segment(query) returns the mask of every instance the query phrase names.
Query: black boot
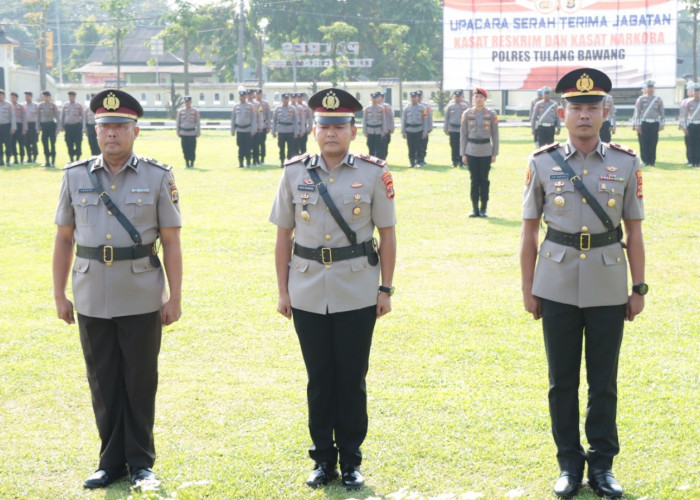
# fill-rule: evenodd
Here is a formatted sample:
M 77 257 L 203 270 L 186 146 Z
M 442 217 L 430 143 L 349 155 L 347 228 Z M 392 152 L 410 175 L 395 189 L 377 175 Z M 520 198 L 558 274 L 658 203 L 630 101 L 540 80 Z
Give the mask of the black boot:
M 487 210 L 487 201 L 482 201 L 481 210 L 480 208 L 479 215 L 481 217 L 488 217 Z
M 479 217 L 479 212 L 477 203 L 473 205 L 473 209 L 472 211 L 469 215 L 470 218 Z

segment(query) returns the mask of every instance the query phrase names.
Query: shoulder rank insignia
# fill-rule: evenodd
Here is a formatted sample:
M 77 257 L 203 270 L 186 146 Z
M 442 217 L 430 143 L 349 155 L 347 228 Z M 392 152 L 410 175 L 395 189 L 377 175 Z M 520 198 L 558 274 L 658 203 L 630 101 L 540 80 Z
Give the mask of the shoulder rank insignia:
M 145 157 L 143 156 L 137 155 L 138 160 L 141 161 L 145 162 L 163 169 L 167 171 L 173 170 L 172 169 L 172 167 L 159 161 L 149 157 Z
M 609 142 L 609 147 L 626 153 L 633 156 L 637 156 L 637 153 L 632 149 L 622 145 L 615 143 Z
M 365 161 L 376 165 L 382 167 L 386 166 L 386 161 L 381 159 L 377 157 L 364 154 L 362 154 L 356 155 L 361 159 Z
M 559 141 L 554 143 L 543 146 L 534 152 L 533 151 L 533 155 L 537 155 L 543 153 L 543 152 L 547 152 L 560 146 L 560 145 Z
M 85 159 L 78 160 L 71 163 L 66 164 L 63 168 L 63 169 L 67 169 L 86 164 L 90 161 L 96 158 L 96 156 L 92 156 L 92 157 Z
M 311 153 L 303 153 L 305 154 L 298 155 L 291 158 L 285 161 L 283 164 L 285 166 L 298 162 L 302 162 L 306 160 L 311 157 Z

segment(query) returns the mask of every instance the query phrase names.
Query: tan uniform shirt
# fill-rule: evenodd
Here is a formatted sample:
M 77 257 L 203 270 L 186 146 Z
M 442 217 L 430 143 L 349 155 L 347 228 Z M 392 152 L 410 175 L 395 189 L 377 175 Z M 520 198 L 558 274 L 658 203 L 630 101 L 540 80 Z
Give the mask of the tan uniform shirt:
M 625 304 L 628 299 L 626 256 L 621 244 L 617 243 L 584 251 L 544 239 L 539 248 L 532 292 L 535 296 L 583 308 Z M 639 220 L 644 218 L 643 205 L 642 174 L 638 157 L 599 142 L 596 150 L 585 158 L 568 142 L 554 145 L 591 193 L 595 197 L 616 226 L 623 220 Z M 552 157 L 546 152 L 538 152 L 529 157 L 522 214 L 522 219 L 538 219 L 544 216 L 544 222 L 554 229 L 572 234 L 580 232 L 595 234 L 607 232 L 606 228 Z
M 411 104 L 404 108 L 402 118 L 402 133 L 419 133 L 427 134 L 429 129 L 429 124 L 427 108 L 420 104 L 415 105 Z
M 604 108 L 609 109 L 608 115 L 604 120 L 610 122 L 610 126 L 615 129 L 616 125 L 616 108 L 614 104 L 614 99 L 609 93 L 604 99 L 603 104 L 604 102 Z
M 98 261 L 76 257 L 72 268 L 72 284 L 75 307 L 80 314 L 93 317 L 106 318 L 149 313 L 160 309 L 167 297 L 162 266 L 154 269 L 148 257 L 132 260 L 115 261 L 109 266 Z M 160 228 L 182 226 L 177 191 L 171 168 L 158 162 L 134 155 L 115 176 L 103 164 L 102 155 L 96 157 L 91 169 L 97 173 L 101 184 L 113 201 L 140 233 L 144 245 L 155 242 Z M 135 244 L 116 217 L 110 215 L 93 186 L 86 169 L 87 160 L 65 166 L 55 219 L 57 225 L 74 227 L 74 239 L 77 244 L 90 247 L 109 245 L 116 247 L 129 247 Z
M 471 108 L 462 114 L 460 134 L 460 155 L 466 155 L 482 157 L 488 157 L 497 156 L 499 151 L 499 143 L 498 116 L 493 110 L 486 108 L 480 111 L 475 108 Z M 473 143 L 470 139 L 478 141 Z
M 633 115 L 633 124 L 640 127 L 643 122 L 653 123 L 658 121 L 660 125 L 665 125 L 665 114 L 663 102 L 660 96 L 656 95 L 650 97 L 644 94 L 637 99 Z
M 258 115 L 255 110 L 255 108 L 251 103 L 246 101 L 245 103 L 239 103 L 234 106 L 232 114 L 231 125 L 231 133 L 240 132 L 246 133 L 257 132 L 258 128 Z
M 293 133 L 296 135 L 300 135 L 299 120 L 297 116 L 297 110 L 291 105 L 286 106 L 281 105 L 274 109 L 272 124 L 272 133 Z
M 26 124 L 27 122 L 25 109 L 23 105 L 19 103 L 15 104 L 17 105 L 13 105 L 15 116 L 15 122 L 17 126 L 22 125 L 24 130 L 26 130 Z
M 386 168 L 364 160 L 349 153 L 345 161 L 330 171 L 319 155 L 310 156 L 308 162 L 298 161 L 285 166 L 269 221 L 280 227 L 294 230 L 295 243 L 310 248 L 326 247 L 333 248 L 348 246 L 350 242 L 327 208 L 325 202 L 311 179 L 308 169 L 316 169 L 343 218 L 356 234 L 358 243 L 370 240 L 373 236 L 375 227 L 390 227 L 396 224 L 393 187 L 390 174 Z M 380 270 L 380 265 L 374 266 L 370 265 L 366 256 L 335 262 L 328 268 L 324 264 L 293 255 L 289 264 L 290 268 L 288 286 L 292 307 L 313 313 L 324 314 L 353 310 L 376 305 Z M 301 215 L 304 205 L 310 217 L 307 222 Z M 352 210 L 358 206 L 361 212 L 355 216 Z
M 15 114 L 11 103 L 5 101 L 0 104 L 0 125 L 4 125 L 11 124 L 11 130 L 16 130 L 16 125 Z
M 560 129 L 560 120 L 557 113 L 558 103 L 552 100 L 547 101 L 543 100 L 537 102 L 534 107 L 531 120 L 531 130 L 535 131 L 538 126 L 556 127 L 557 133 Z
M 53 102 L 47 103 L 43 102 L 38 105 L 38 123 L 55 122 L 59 115 L 59 111 L 57 106 Z
M 95 117 L 95 113 L 88 107 L 86 107 L 85 113 L 85 117 L 83 131 L 86 132 L 88 127 L 94 128 L 96 124 Z
M 387 123 L 387 129 L 391 134 L 395 129 L 394 114 L 393 109 L 390 104 L 384 103 L 382 105 L 384 110 L 386 123 Z
M 176 122 L 177 136 L 198 136 L 200 132 L 200 113 L 196 108 L 192 107 L 188 108 L 184 107 L 178 111 Z
M 365 108 L 363 114 L 363 133 L 365 136 L 370 135 L 378 135 L 385 134 L 388 130 L 383 107 L 379 105 L 370 105 Z
M 84 107 L 80 104 L 76 102 L 74 103 L 67 102 L 62 105 L 58 123 L 58 130 L 60 131 L 64 130 L 65 125 L 83 124 L 84 118 Z
M 679 119 L 681 128 L 686 129 L 691 124 L 696 125 L 700 124 L 700 99 L 688 98 L 684 102 L 682 119 Z
M 24 105 L 26 116 L 26 123 L 30 123 L 34 122 L 36 125 L 37 130 L 38 128 L 38 105 L 34 102 L 29 103 L 25 102 Z
M 260 130 L 265 130 L 270 131 L 272 123 L 272 111 L 270 106 L 268 102 L 264 100 L 259 101 L 260 105 L 258 111 L 261 115 L 262 127 Z
M 467 102 L 462 101 L 459 103 L 453 102 L 447 105 L 445 109 L 443 128 L 445 132 L 460 132 L 462 115 L 468 108 Z

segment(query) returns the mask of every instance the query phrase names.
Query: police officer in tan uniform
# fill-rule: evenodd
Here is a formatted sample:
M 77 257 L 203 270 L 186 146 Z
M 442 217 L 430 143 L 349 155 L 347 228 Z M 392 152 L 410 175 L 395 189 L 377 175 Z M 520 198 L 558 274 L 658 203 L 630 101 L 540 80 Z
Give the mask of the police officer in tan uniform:
M 700 167 L 700 83 L 695 83 L 692 87 L 692 95 L 683 102 L 683 111 L 679 121 L 679 125 L 684 133 L 686 140 L 685 142 L 688 162 L 691 167 Z
M 76 91 L 69 91 L 68 94 L 69 101 L 63 104 L 59 117 L 58 124 L 58 132 L 64 132 L 64 137 L 71 162 L 78 160 L 82 155 L 82 135 L 84 119 L 84 108 L 80 103 L 76 102 Z
M 549 372 L 549 403 L 552 429 L 561 474 L 554 486 L 555 494 L 563 498 L 573 497 L 581 486 L 586 462 L 588 466 L 588 484 L 599 496 L 620 497 L 623 490 L 612 475 L 613 458 L 620 452 L 616 424 L 618 362 L 625 320 L 632 321 L 643 309 L 647 286 L 644 282 L 645 255 L 641 225 L 643 217 L 643 186 L 639 160 L 629 148 L 600 141 L 599 132 L 606 112 L 602 100 L 611 87 L 610 79 L 603 73 L 591 68 L 581 68 L 568 73 L 558 82 L 557 91 L 562 93 L 564 108 L 559 112 L 570 134 L 566 144 L 555 143 L 539 150 L 530 157 L 526 171 L 520 256 L 525 310 L 542 321 Z M 578 397 L 581 356 L 585 348 L 588 395 L 585 430 L 589 447 L 587 453 L 580 442 Z M 544 241 L 538 247 L 540 222 L 542 218 L 548 227 Z M 634 287 L 628 292 L 627 275 L 628 263 Z M 626 252 L 622 240 L 622 222 L 626 236 Z
M 158 373 L 157 363 L 161 342 L 161 328 L 178 320 L 181 313 L 182 258 L 179 237 L 181 222 L 177 190 L 170 166 L 133 153 L 133 144 L 140 131 L 135 121 L 144 113 L 137 100 L 121 90 L 105 89 L 91 100 L 90 107 L 95 112 L 101 156 L 66 165 L 55 220 L 58 227 L 55 242 L 53 263 L 54 295 L 58 317 L 71 325 L 75 320 L 73 305 L 65 293 L 69 274 L 72 278 L 73 295 L 101 447 L 98 470 L 86 479 L 84 488 L 103 488 L 129 473 L 132 488 L 157 489 L 159 482 L 151 469 L 155 460 L 153 430 Z M 157 241 L 160 237 L 170 293 L 166 292 Z
M 382 145 L 384 135 L 388 133 L 387 124 L 383 107 L 378 104 L 379 92 L 375 92 L 371 94 L 372 104 L 366 107 L 363 111 L 363 124 L 362 122 L 363 134 L 367 140 L 367 144 L 370 156 L 382 159 L 383 150 Z
M 657 145 L 659 132 L 664 129 L 665 121 L 665 114 L 663 101 L 661 97 L 655 94 L 655 83 L 652 79 L 645 82 L 646 93 L 637 99 L 633 115 L 633 121 L 636 131 L 640 134 L 641 157 L 642 165 L 655 166 Z
M 543 89 L 543 99 L 537 102 L 534 107 L 531 118 L 531 130 L 535 140 L 536 146 L 542 146 L 553 143 L 555 134 L 558 135 L 561 127 L 557 111 L 558 107 L 558 103 L 551 100 L 551 88 L 546 85 Z
M 181 145 L 186 164 L 186 168 L 194 168 L 194 164 L 196 157 L 196 151 L 197 139 L 200 135 L 200 113 L 197 109 L 192 107 L 192 99 L 190 95 L 183 98 L 184 106 L 177 114 L 176 123 L 177 134 L 181 139 Z
M 14 110 L 11 104 L 5 100 L 5 91 L 0 88 L 0 165 L 4 165 L 3 158 L 7 158 L 7 164 L 9 165 L 12 152 L 12 137 L 16 129 L 16 120 Z
M 282 100 L 282 104 L 276 107 L 273 113 L 272 122 L 272 137 L 278 139 L 280 166 L 284 166 L 285 159 L 291 159 L 294 155 L 294 142 L 300 133 L 300 122 L 296 108 L 290 104 L 290 93 L 283 93 L 281 96 Z
M 394 113 L 392 106 L 384 100 L 384 94 L 380 92 L 379 95 L 378 102 L 383 108 L 385 121 L 387 129 L 387 133 L 384 137 L 382 143 L 382 151 L 381 158 L 386 161 L 388 157 L 388 149 L 391 141 L 391 137 L 395 130 Z
M 38 117 L 39 127 L 41 131 L 41 139 L 46 162 L 41 166 L 48 167 L 55 167 L 56 152 L 55 147 L 57 131 L 57 120 L 59 116 L 59 112 L 58 108 L 51 100 L 51 92 L 45 89 L 42 93 L 43 102 L 38 105 Z
M 267 135 L 271 128 L 272 111 L 269 103 L 263 99 L 262 90 L 259 88 L 255 90 L 255 100 L 259 103 L 258 112 L 260 115 L 260 119 L 258 125 L 258 131 L 255 137 L 254 146 L 254 158 L 258 158 L 258 164 L 262 166 L 265 162 L 266 150 L 266 141 Z
M 364 155 L 349 154 L 350 142 L 356 138 L 355 113 L 363 108 L 351 94 L 335 87 L 319 91 L 309 99 L 309 105 L 315 112 L 314 134 L 321 155 L 303 155 L 286 162 L 270 218 L 277 227 L 275 258 L 279 296 L 277 310 L 287 318 L 293 318 L 308 375 L 309 430 L 313 444 L 308 452 L 316 465 L 306 483 L 312 487 L 324 485 L 338 476 L 336 465 L 339 458 L 343 485 L 349 489 L 361 488 L 365 481 L 359 469 L 362 458 L 360 447 L 367 434 L 367 399 L 365 385 L 371 341 L 376 319 L 390 311 L 396 248 L 393 180 L 384 161 Z M 379 244 L 373 239 L 375 226 L 379 234 Z
M 470 195 L 473 209 L 468 217 L 488 217 L 487 208 L 489 197 L 490 183 L 488 176 L 491 166 L 496 160 L 499 150 L 498 117 L 494 110 L 485 107 L 485 103 L 488 96 L 486 89 L 476 87 L 472 98 L 474 106 L 463 113 L 461 118 L 460 139 L 460 150 L 463 162 L 467 164 L 470 172 L 471 184 Z
M 239 164 L 238 168 L 251 167 L 252 144 L 252 140 L 257 132 L 260 119 L 253 104 L 247 101 L 247 91 L 241 90 L 239 93 L 239 103 L 235 105 L 232 112 L 231 125 L 231 136 L 235 135 L 237 140 Z
M 24 135 L 23 135 L 27 125 L 26 118 L 26 112 L 24 106 L 18 102 L 18 94 L 15 92 L 11 92 L 11 103 L 15 116 L 16 128 L 11 139 L 12 152 L 14 159 L 13 164 L 24 164 L 25 149 L 24 146 Z M 9 166 L 9 157 L 7 162 Z
M 98 145 L 97 138 L 95 115 L 88 105 L 85 110 L 85 118 L 83 127 L 83 131 L 88 138 L 88 142 L 92 156 L 100 155 L 99 143 Z M 94 93 L 89 97 L 93 98 L 95 95 Z
M 454 93 L 454 101 L 447 105 L 444 112 L 444 122 L 443 127 L 445 134 L 449 136 L 451 153 L 452 168 L 463 167 L 462 156 L 460 152 L 460 135 L 462 115 L 467 109 L 468 105 L 463 101 L 463 90 L 456 90 Z
M 32 163 L 36 162 L 38 151 L 37 145 L 38 141 L 38 132 L 39 128 L 38 115 L 38 105 L 33 100 L 33 93 L 30 91 L 24 91 L 25 103 L 24 103 L 26 123 L 26 127 L 23 131 L 25 145 L 27 156 L 27 162 Z
M 421 168 L 420 151 L 422 140 L 427 137 L 429 126 L 429 122 L 427 110 L 423 105 L 419 103 L 419 95 L 417 90 L 410 93 L 411 104 L 403 109 L 402 120 L 402 132 L 403 138 L 407 140 L 408 151 L 409 155 L 409 168 Z
M 607 94 L 603 102 L 604 108 L 608 109 L 607 115 L 604 120 L 600 133 L 601 142 L 611 142 L 612 136 L 615 132 L 616 128 L 616 109 L 612 95 Z

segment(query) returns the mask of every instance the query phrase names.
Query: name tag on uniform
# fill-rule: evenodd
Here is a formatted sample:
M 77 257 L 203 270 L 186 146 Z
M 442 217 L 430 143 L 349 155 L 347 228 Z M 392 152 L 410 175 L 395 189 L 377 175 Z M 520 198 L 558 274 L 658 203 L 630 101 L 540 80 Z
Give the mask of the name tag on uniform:
M 315 185 L 311 185 L 299 184 L 298 186 L 298 190 L 305 191 L 314 191 L 316 190 L 316 186 Z
M 97 190 L 94 188 L 79 188 L 78 192 L 81 193 L 85 193 L 94 192 Z
M 550 175 L 550 180 L 555 179 L 568 179 L 568 175 L 564 174 L 552 174 L 554 175 Z
M 149 193 L 151 189 L 147 188 L 132 188 L 131 191 L 133 193 Z

